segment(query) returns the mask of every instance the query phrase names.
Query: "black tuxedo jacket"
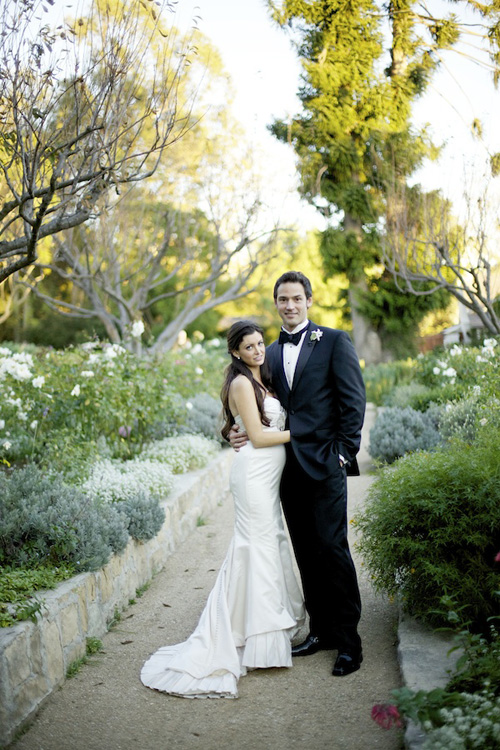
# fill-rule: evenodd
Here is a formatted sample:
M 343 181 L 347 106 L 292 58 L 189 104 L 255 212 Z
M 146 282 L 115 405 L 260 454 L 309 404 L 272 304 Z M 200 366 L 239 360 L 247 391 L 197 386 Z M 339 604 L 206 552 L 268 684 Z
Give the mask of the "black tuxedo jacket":
M 313 478 L 320 480 L 331 476 L 338 471 L 340 453 L 347 462 L 347 473 L 353 475 L 360 474 L 355 456 L 359 450 L 366 401 L 364 384 L 357 354 L 347 333 L 339 330 L 322 327 L 311 322 L 301 349 L 291 391 L 288 385 L 283 366 L 282 346 L 275 341 L 267 349 L 267 358 L 271 369 L 274 389 L 283 407 L 287 410 L 293 451 L 304 470 Z M 319 339 L 311 340 L 311 333 L 318 330 L 323 334 Z

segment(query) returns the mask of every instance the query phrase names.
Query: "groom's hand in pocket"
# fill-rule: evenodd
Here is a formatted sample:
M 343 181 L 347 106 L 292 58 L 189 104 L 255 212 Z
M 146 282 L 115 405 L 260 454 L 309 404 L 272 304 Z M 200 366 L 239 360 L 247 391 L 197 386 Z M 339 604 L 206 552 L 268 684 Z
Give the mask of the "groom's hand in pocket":
M 230 431 L 228 440 L 232 448 L 237 452 L 248 442 L 248 438 L 247 433 L 240 429 L 238 425 L 234 424 Z

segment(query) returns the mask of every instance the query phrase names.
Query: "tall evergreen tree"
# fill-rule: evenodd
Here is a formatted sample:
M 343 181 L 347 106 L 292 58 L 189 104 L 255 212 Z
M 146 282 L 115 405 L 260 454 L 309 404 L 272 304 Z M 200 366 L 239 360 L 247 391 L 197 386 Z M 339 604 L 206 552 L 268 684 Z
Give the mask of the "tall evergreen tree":
M 350 281 L 349 297 L 354 339 L 358 353 L 368 362 L 378 360 L 383 354 L 378 333 L 390 332 L 394 326 L 385 324 L 381 310 L 397 310 L 400 323 L 414 330 L 417 322 L 437 302 L 425 296 L 407 302 L 381 264 L 380 229 L 396 225 L 398 191 L 393 184 L 404 183 L 426 157 L 436 155 L 437 151 L 424 132 L 414 133 L 410 124 L 412 103 L 424 90 L 438 62 L 437 50 L 451 47 L 460 37 L 459 25 L 454 15 L 444 20 L 416 14 L 412 0 L 396 0 L 387 5 L 387 18 L 375 1 L 343 2 L 339 0 L 284 0 L 269 3 L 274 19 L 283 27 L 291 27 L 303 66 L 303 82 L 299 94 L 304 110 L 290 123 L 276 121 L 270 129 L 281 140 L 291 142 L 298 155 L 304 196 L 334 221 L 322 235 L 321 246 L 327 274 L 345 273 Z M 498 26 L 492 3 L 480 5 L 479 12 L 490 20 L 490 37 L 496 46 Z M 382 28 L 387 19 L 391 28 L 390 60 L 385 70 Z M 412 315 L 401 315 L 406 303 L 412 308 Z M 388 293 L 395 298 L 386 306 Z M 419 30 L 419 23 L 424 25 L 424 36 Z M 373 298 L 380 292 L 379 301 Z

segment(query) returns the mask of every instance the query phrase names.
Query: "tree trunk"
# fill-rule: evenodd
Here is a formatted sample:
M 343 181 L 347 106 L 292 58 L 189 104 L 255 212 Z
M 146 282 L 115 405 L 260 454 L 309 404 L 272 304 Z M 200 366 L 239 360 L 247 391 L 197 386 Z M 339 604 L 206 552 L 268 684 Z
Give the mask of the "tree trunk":
M 362 293 L 366 293 L 367 289 L 366 279 L 364 275 L 359 278 L 349 280 L 349 288 L 348 295 L 353 329 L 352 333 L 355 347 L 359 358 L 367 364 L 375 364 L 382 361 L 382 346 L 380 336 L 367 319 L 363 317 L 359 310 L 359 299 Z M 359 238 L 362 233 L 362 227 L 360 221 L 345 212 L 343 224 L 346 232 L 354 232 Z
M 365 278 L 352 282 L 351 281 L 348 293 L 351 315 L 353 329 L 352 333 L 355 347 L 359 358 L 364 361 L 366 365 L 371 364 L 376 364 L 383 361 L 383 357 L 381 340 L 379 335 L 370 324 L 368 320 L 361 315 L 358 308 L 358 297 L 360 292 L 366 292 L 367 288 Z

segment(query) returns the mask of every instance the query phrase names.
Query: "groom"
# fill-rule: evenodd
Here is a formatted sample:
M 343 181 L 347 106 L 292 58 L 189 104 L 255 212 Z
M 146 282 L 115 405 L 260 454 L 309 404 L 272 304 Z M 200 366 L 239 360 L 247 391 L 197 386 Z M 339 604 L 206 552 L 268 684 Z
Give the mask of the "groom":
M 310 632 L 305 641 L 292 649 L 292 656 L 306 656 L 322 649 L 338 649 L 332 673 L 338 677 L 357 671 L 362 661 L 361 641 L 357 629 L 361 611 L 361 605 L 356 573 L 347 541 L 347 507 L 346 474 L 360 474 L 355 457 L 359 449 L 365 406 L 365 391 L 358 358 L 348 335 L 342 331 L 318 326 L 307 319 L 308 310 L 312 304 L 312 291 L 309 279 L 299 272 L 291 271 L 281 275 L 274 286 L 274 301 L 283 324 L 279 339 L 268 346 L 267 355 L 276 394 L 288 414 L 291 442 L 287 446 L 287 459 L 282 478 L 280 494 L 302 581 L 306 607 L 310 617 Z M 239 440 L 233 435 L 230 443 L 237 448 Z

